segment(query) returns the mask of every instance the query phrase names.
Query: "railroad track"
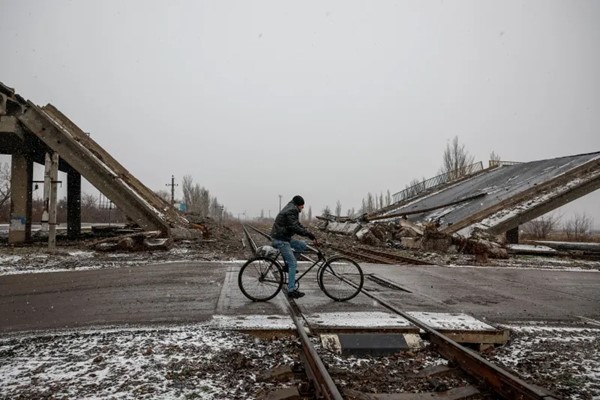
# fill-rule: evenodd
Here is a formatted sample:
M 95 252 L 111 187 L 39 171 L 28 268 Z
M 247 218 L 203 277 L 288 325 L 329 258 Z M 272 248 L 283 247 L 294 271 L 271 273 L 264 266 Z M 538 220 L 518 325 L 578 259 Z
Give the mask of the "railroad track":
M 446 399 L 450 398 L 457 399 L 477 397 L 475 398 L 488 398 L 493 394 L 504 399 L 517 399 L 558 400 L 559 398 L 544 389 L 526 382 L 483 358 L 473 351 L 464 347 L 415 318 L 398 309 L 383 299 L 363 289 L 363 294 L 367 295 L 395 313 L 402 316 L 424 331 L 424 338 L 431 343 L 436 350 L 442 357 L 455 364 L 470 379 L 464 378 L 467 382 L 473 379 L 479 384 L 480 388 L 467 384 L 439 393 L 415 393 L 413 398 L 408 393 L 398 394 L 398 398 L 391 394 L 386 394 L 381 397 L 370 397 L 368 394 L 351 390 L 341 390 L 336 385 L 337 370 L 331 375 L 315 349 L 301 321 L 302 317 L 299 309 L 293 300 L 288 302 L 290 314 L 296 326 L 297 333 L 303 347 L 302 358 L 312 398 L 319 399 L 335 399 L 352 398 L 369 400 L 382 398 L 389 399 Z M 395 376 L 394 379 L 402 381 L 402 377 Z
M 363 288 L 361 292 L 394 313 L 401 316 L 425 332 L 424 336 L 437 350 L 441 356 L 452 362 L 481 385 L 501 398 L 508 399 L 557 400 L 558 397 L 540 387 L 529 384 L 516 376 L 488 361 L 473 351 L 461 345 L 427 325 L 423 322 L 399 309 L 385 299 Z M 294 300 L 288 300 L 287 305 L 288 311 L 294 322 L 298 336 L 302 344 L 302 358 L 313 398 L 320 399 L 343 399 L 341 392 L 317 352 L 306 332 L 305 327 L 301 321 L 302 315 Z M 371 259 L 388 260 L 392 263 L 428 264 L 428 263 L 394 253 L 358 246 L 359 252 L 345 250 L 335 247 L 331 247 L 337 250 L 358 258 L 357 253 L 370 255 Z M 457 399 L 469 397 L 480 392 L 473 393 L 471 387 L 463 387 L 464 397 L 456 396 L 451 398 Z M 376 399 L 361 392 L 352 398 L 371 399 Z M 248 232 L 244 230 L 251 247 L 256 248 Z M 415 393 L 413 399 L 425 398 Z M 386 399 L 395 399 L 390 394 Z M 435 395 L 426 398 L 436 399 Z M 265 234 L 253 228 L 253 229 L 266 236 Z M 410 397 L 396 397 L 405 399 Z M 450 398 L 441 396 L 437 398 Z
M 401 264 L 424 265 L 431 265 L 431 262 L 429 262 L 415 258 L 406 256 L 390 250 L 375 249 L 364 246 L 355 246 L 350 250 L 337 246 L 329 246 L 331 249 L 357 259 L 368 262 L 387 264 Z

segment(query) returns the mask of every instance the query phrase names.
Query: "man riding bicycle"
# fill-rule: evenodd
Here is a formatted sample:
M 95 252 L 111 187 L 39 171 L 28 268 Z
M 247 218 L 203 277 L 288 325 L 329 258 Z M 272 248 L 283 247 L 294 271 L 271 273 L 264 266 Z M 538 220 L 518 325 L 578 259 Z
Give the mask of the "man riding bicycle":
M 307 244 L 303 241 L 292 239 L 292 235 L 296 234 L 307 237 L 315 242 L 315 235 L 308 231 L 299 221 L 299 215 L 304 207 L 304 199 L 297 194 L 279 213 L 276 218 L 271 231 L 272 241 L 272 246 L 279 250 L 288 268 L 288 297 L 293 298 L 300 298 L 305 294 L 297 290 L 295 277 L 297 263 L 294 251 L 300 253 L 306 250 Z

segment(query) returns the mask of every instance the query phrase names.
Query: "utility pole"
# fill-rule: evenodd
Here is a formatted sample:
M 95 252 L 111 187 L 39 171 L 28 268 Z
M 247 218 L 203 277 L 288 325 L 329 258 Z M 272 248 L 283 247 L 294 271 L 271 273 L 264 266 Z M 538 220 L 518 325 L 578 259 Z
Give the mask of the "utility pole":
M 282 196 L 283 195 L 279 194 L 279 211 L 281 211 L 281 204 Z
M 175 184 L 174 177 L 174 175 L 172 175 L 171 183 L 169 184 L 165 184 L 165 186 L 170 186 L 171 188 L 171 205 L 173 208 L 174 204 L 174 190 L 175 186 L 178 186 L 178 184 Z

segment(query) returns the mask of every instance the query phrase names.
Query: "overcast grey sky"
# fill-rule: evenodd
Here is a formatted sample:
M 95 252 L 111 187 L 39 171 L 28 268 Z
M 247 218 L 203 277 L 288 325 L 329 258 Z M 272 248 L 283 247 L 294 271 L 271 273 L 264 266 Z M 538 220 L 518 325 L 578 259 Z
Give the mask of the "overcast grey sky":
M 359 207 L 365 194 L 401 190 L 413 179 L 437 175 L 445 146 L 456 135 L 476 160 L 486 163 L 493 150 L 505 160 L 526 161 L 600 151 L 600 1 L 301 1 L 0 1 L 0 55 L 0 80 L 37 105 L 54 104 L 151 189 L 165 189 L 173 173 L 178 183 L 188 173 L 234 214 L 245 212 L 250 216 L 277 212 L 280 193 L 284 202 L 301 193 L 316 214 L 340 200 L 344 211 Z M 568 208 L 589 214 L 600 224 L 599 190 Z

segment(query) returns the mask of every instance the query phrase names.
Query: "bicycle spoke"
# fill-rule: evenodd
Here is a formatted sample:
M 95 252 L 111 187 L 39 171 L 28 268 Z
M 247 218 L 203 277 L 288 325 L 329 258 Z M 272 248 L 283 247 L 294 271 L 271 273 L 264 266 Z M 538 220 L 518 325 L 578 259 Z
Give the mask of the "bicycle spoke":
M 328 262 L 322 269 L 320 273 L 320 281 L 321 287 L 325 294 L 336 301 L 343 301 L 348 300 L 356 296 L 361 289 L 363 284 L 363 276 L 362 271 L 356 262 L 352 260 L 344 258 L 335 258 Z
M 274 297 L 281 289 L 283 282 L 283 276 L 281 271 L 277 264 L 272 259 L 266 258 L 258 258 L 249 261 L 241 268 L 238 280 L 238 285 L 245 296 L 255 301 L 266 301 Z

